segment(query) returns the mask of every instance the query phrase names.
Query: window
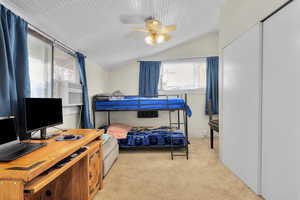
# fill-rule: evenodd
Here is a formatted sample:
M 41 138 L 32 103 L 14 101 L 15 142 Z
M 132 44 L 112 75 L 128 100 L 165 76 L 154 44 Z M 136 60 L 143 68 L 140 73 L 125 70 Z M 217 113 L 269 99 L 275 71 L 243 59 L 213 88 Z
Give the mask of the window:
M 199 59 L 190 59 L 174 61 L 170 61 L 162 62 L 161 68 L 161 72 L 159 86 L 159 90 L 163 92 L 164 91 L 177 91 L 200 90 L 204 91 L 206 87 L 206 58 Z
M 51 97 L 51 86 L 52 82 L 51 77 L 52 70 L 51 69 L 52 47 L 51 43 L 45 41 L 34 36 L 29 34 L 28 38 L 29 50 L 29 68 L 31 88 L 31 97 L 40 97 L 42 98 Z
M 53 93 L 54 97 L 61 98 L 63 99 L 63 105 L 67 106 L 80 105 L 82 104 L 82 89 L 80 81 L 80 77 L 76 59 L 75 57 L 67 53 L 59 47 L 54 47 L 54 76 Z
M 44 98 L 49 97 L 62 98 L 63 102 L 63 106 L 66 107 L 82 105 L 82 87 L 80 82 L 79 67 L 78 69 L 76 58 L 71 54 L 64 49 L 60 47 L 53 44 L 53 42 L 34 32 L 29 32 L 32 34 L 28 34 L 29 62 L 29 71 L 31 86 L 31 97 L 35 97 Z

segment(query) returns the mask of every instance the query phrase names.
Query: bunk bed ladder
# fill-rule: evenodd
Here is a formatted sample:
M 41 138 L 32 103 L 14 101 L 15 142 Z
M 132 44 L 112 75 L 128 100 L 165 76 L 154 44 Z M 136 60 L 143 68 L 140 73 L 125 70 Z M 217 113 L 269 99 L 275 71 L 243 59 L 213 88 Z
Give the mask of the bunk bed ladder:
M 182 112 L 183 112 L 183 117 L 184 121 L 185 122 L 181 123 L 180 116 L 180 110 L 177 111 L 177 123 L 173 123 L 172 124 L 171 111 L 170 109 L 169 114 L 169 120 L 170 128 L 172 128 L 172 125 L 176 125 L 177 124 L 177 128 L 180 129 L 180 126 L 181 124 L 184 125 L 185 142 L 184 153 L 182 154 L 175 154 L 175 149 L 173 143 L 173 138 L 171 135 L 171 159 L 174 160 L 174 157 L 179 156 L 186 156 L 187 161 L 189 158 L 189 146 L 188 131 L 188 120 L 187 113 L 184 109 Z M 185 101 L 187 104 L 187 94 L 184 95 Z M 179 95 L 176 97 L 179 98 Z

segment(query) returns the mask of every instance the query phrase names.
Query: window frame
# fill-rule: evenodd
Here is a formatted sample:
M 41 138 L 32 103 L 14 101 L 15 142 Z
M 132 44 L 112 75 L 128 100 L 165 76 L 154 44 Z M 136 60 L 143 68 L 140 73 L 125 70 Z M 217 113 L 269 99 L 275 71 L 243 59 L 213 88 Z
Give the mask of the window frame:
M 59 50 L 70 55 L 70 56 L 74 57 L 74 58 L 77 63 L 76 58 L 75 54 L 74 54 L 69 51 L 65 51 L 67 50 L 60 45 L 54 43 L 53 46 L 53 60 L 52 58 L 53 62 L 52 61 L 53 69 L 52 71 L 53 75 L 53 80 L 55 80 L 55 73 L 54 75 L 55 71 L 56 70 L 54 70 L 56 66 L 54 65 L 56 64 L 55 61 L 55 54 L 56 56 L 55 52 L 58 50 Z M 82 85 L 81 83 L 80 76 L 80 72 L 79 68 L 77 68 L 78 70 L 78 78 L 79 78 L 78 80 L 80 85 Z
M 50 78 L 51 76 L 50 94 L 51 94 L 50 98 L 53 98 L 53 61 L 54 57 L 53 48 L 53 42 L 49 39 L 40 34 L 32 29 L 28 28 L 28 34 L 31 36 L 36 38 L 36 39 L 46 43 L 49 45 L 50 45 L 51 52 L 50 65 L 51 65 L 50 67 L 51 73 Z M 29 49 L 29 45 L 28 43 L 28 47 Z M 30 69 L 30 66 L 29 67 Z
M 50 98 L 54 98 L 54 84 L 55 80 L 54 79 L 55 59 L 55 48 L 59 48 L 62 51 L 72 56 L 76 59 L 76 57 L 74 53 L 70 50 L 61 45 L 57 42 L 48 38 L 41 33 L 29 27 L 28 30 L 28 34 L 48 44 L 50 44 L 51 48 L 51 56 L 50 60 L 51 64 L 51 84 L 50 88 L 51 94 Z M 76 114 L 78 114 L 80 111 L 81 110 L 77 108 L 79 108 L 83 105 L 83 101 L 81 104 L 63 105 L 63 109 L 65 110 L 66 109 L 68 110 L 67 115 Z M 80 74 L 79 70 L 78 68 L 78 71 Z M 82 85 L 81 83 L 80 81 L 80 85 Z M 72 110 L 69 109 L 71 108 Z
M 163 89 L 163 84 L 161 80 L 163 79 L 163 63 L 187 63 L 189 62 L 194 63 L 198 60 L 205 59 L 206 61 L 207 57 L 200 57 L 198 58 L 190 58 L 178 59 L 172 60 L 162 61 L 160 72 L 159 82 L 158 85 L 158 93 L 163 95 L 164 94 L 175 94 L 193 93 L 191 94 L 196 93 L 205 94 L 207 85 L 205 83 L 205 87 L 203 88 L 202 88 L 200 83 L 200 88 L 190 89 L 175 89 L 169 90 Z M 199 67 L 199 72 L 200 74 L 201 70 Z M 207 71 L 207 64 L 205 70 Z M 201 77 L 201 75 L 199 75 L 199 80 Z M 207 78 L 207 74 L 205 74 L 206 78 Z M 207 79 L 205 80 L 207 81 Z

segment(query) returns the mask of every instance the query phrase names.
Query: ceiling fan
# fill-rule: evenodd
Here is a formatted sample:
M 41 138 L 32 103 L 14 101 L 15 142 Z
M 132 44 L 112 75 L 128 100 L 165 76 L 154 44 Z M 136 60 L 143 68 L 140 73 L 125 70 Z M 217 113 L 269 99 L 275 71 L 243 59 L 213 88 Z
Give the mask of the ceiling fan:
M 145 41 L 148 45 L 152 45 L 153 46 L 160 43 L 167 41 L 171 39 L 171 37 L 168 33 L 176 30 L 176 25 L 172 25 L 166 26 L 162 24 L 161 23 L 159 20 L 155 19 L 152 17 L 147 17 L 149 18 L 144 18 L 145 27 L 143 28 L 132 28 L 132 30 L 140 32 L 144 32 L 149 34 L 145 37 Z M 126 17 L 123 17 L 123 21 L 121 17 L 121 20 L 122 22 L 128 24 L 131 22 L 129 21 L 134 21 L 134 23 L 137 23 L 141 18 L 140 16 L 138 20 L 138 18 L 134 17 L 135 20 L 132 19 L 132 16 L 130 20 L 129 19 L 128 21 L 129 17 L 125 18 Z

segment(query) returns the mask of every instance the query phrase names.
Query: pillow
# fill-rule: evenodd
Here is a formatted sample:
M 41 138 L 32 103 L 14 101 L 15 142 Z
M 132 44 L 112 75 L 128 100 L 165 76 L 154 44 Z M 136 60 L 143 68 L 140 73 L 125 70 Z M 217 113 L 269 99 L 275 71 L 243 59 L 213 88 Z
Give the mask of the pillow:
M 107 132 L 109 134 L 118 139 L 122 139 L 127 138 L 128 131 L 129 132 L 132 128 L 131 126 L 124 124 L 114 123 L 116 124 L 111 124 L 108 129 Z

